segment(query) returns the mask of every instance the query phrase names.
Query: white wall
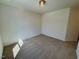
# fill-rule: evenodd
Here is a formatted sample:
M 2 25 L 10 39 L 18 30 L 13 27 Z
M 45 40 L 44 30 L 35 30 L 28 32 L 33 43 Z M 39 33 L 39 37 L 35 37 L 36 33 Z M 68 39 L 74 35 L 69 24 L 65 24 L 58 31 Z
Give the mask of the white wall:
M 77 55 L 77 59 L 79 59 L 79 44 L 78 42 L 77 50 L 76 51 Z
M 65 41 L 66 32 L 67 30 L 68 18 L 69 18 L 70 8 L 67 8 L 59 10 L 53 12 L 47 13 L 42 16 L 42 33 L 49 36 L 59 39 Z
M 3 44 L 1 34 L 1 14 L 0 17 L 0 59 L 2 59 L 3 48 Z M 1 13 L 1 8 L 0 10 L 0 15 Z
M 3 47 L 1 37 L 0 38 L 0 59 L 2 59 Z
M 38 14 L 24 10 L 23 8 L 17 8 L 3 5 L 1 5 L 0 8 L 2 13 L 1 14 L 2 20 L 1 18 L 2 22 L 2 37 L 4 45 L 13 44 L 11 43 L 17 42 L 19 38 L 22 39 L 26 39 L 40 34 L 41 28 L 41 24 L 40 26 L 41 21 L 40 23 L 41 16 Z

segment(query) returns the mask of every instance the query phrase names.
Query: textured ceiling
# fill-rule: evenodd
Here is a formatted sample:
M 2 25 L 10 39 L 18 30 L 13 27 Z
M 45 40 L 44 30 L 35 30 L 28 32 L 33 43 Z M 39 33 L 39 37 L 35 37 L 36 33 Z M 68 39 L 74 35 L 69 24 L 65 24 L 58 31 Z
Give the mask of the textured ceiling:
M 39 4 L 39 0 L 0 0 L 0 3 L 3 4 L 10 5 L 11 6 L 22 7 L 27 9 L 28 10 L 38 13 L 45 13 L 56 10 L 63 8 L 72 6 L 78 4 L 79 4 L 79 0 L 46 0 L 47 2 L 45 6 L 44 7 L 40 7 Z

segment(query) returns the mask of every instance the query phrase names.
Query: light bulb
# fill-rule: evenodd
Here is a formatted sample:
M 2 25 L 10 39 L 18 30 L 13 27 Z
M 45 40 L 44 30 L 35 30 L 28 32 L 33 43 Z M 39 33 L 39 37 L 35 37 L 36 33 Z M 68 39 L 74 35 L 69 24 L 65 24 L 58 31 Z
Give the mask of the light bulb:
M 44 2 L 42 0 L 40 3 L 41 6 L 44 6 Z
M 44 0 L 40 0 L 39 2 L 40 6 L 45 6 L 46 1 Z

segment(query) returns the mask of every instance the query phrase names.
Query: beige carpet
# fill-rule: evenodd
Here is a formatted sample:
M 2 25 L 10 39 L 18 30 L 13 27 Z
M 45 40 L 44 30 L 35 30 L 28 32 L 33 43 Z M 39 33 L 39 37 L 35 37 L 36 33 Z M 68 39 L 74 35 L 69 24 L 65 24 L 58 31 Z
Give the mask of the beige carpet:
M 75 49 L 76 51 L 75 44 L 76 46 L 75 42 L 64 42 L 60 40 L 58 40 L 54 38 L 49 37 L 44 35 L 39 35 L 37 36 L 24 41 L 24 45 L 22 46 L 20 51 L 19 52 L 19 53 L 15 59 L 77 59 L 76 53 Z M 14 45 L 10 45 L 12 46 L 5 47 L 5 51 L 4 54 L 5 56 L 6 54 L 5 59 L 13 59 L 12 54 L 12 49 Z M 9 52 L 6 52 L 7 51 Z

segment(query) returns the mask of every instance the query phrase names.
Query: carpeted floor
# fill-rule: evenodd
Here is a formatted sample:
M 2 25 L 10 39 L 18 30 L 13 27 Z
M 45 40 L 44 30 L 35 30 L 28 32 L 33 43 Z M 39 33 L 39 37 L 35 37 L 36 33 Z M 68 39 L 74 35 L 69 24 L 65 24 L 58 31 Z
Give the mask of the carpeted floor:
M 49 37 L 44 35 L 38 35 L 38 36 L 25 40 L 24 39 L 24 43 L 22 47 L 21 48 L 21 49 L 18 54 L 16 58 L 14 59 L 77 59 L 76 52 L 76 42 L 64 42 L 60 40 L 58 40 L 54 38 Z M 4 48 L 4 54 L 2 54 L 6 57 L 3 59 L 13 59 L 12 53 L 12 49 L 14 45 L 11 45 Z

